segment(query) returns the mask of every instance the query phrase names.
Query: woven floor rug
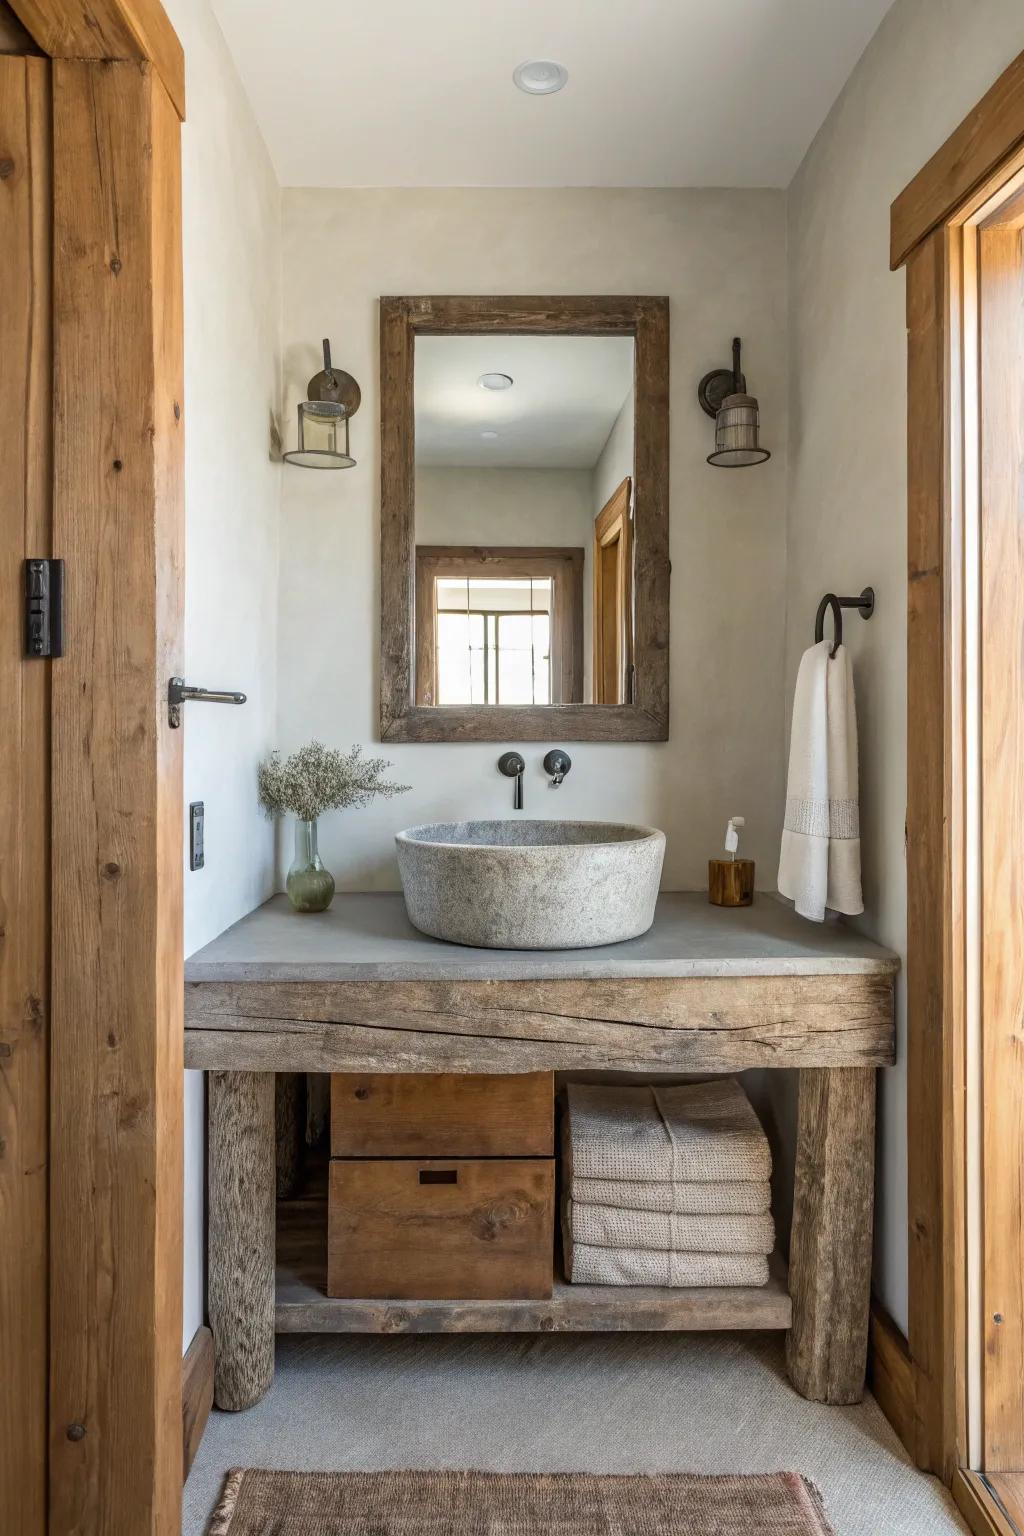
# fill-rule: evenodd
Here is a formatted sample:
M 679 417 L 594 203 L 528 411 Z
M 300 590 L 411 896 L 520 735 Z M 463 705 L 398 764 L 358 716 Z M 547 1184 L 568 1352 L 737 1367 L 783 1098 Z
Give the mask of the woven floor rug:
M 514 1475 L 461 1472 L 300 1473 L 241 1469 L 228 1473 L 222 1499 L 210 1522 L 207 1536 L 832 1536 L 818 1491 L 795 1473 L 737 1476 L 660 1475 L 656 1476 L 599 1476 L 587 1474 Z

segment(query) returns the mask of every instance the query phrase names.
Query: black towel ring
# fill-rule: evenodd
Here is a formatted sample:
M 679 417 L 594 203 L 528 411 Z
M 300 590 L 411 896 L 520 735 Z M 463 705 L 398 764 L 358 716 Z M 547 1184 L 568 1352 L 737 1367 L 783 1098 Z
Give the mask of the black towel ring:
M 843 642 L 843 633 L 842 610 L 846 608 L 856 608 L 864 620 L 870 619 L 874 611 L 875 595 L 872 587 L 866 587 L 858 597 L 838 596 L 831 592 L 824 595 L 819 604 L 815 624 L 815 643 L 820 643 L 824 637 L 824 625 L 826 612 L 831 608 L 833 616 L 834 638 L 830 653 L 831 658 L 835 657 L 839 647 Z

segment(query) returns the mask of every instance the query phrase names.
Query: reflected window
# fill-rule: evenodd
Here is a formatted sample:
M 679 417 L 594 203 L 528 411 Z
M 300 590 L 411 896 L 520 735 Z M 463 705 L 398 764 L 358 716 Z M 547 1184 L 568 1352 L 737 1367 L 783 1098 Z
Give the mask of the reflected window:
M 442 706 L 477 704 L 531 705 L 551 703 L 551 637 L 552 581 L 438 578 L 435 583 L 437 703 Z
M 523 707 L 583 701 L 583 549 L 518 550 L 419 546 L 417 550 L 417 612 L 416 703 L 449 708 L 482 705 Z

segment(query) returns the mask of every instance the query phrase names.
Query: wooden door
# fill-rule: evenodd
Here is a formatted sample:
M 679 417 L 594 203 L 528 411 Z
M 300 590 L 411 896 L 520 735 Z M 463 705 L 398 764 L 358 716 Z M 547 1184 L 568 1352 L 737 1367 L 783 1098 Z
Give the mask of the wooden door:
M 1021 1052 L 1021 1021 L 1024 1016 L 1024 541 L 1024 193 L 1012 197 L 977 228 L 979 517 L 980 823 L 982 1226 L 982 1465 L 987 1472 L 1024 1469 L 1024 1059 Z
M 51 352 L 51 253 L 50 62 L 45 58 L 2 56 L 0 62 L 0 596 L 0 958 L 0 1353 L 0 1499 L 4 1528 L 17 1536 L 44 1531 L 47 1491 L 48 1246 L 50 787 L 50 661 L 25 659 L 23 591 L 25 560 L 52 554 Z
M 631 702 L 633 659 L 633 548 L 631 510 L 631 480 L 626 476 L 595 520 L 593 556 L 593 703 L 622 704 Z
M 183 364 L 179 118 L 158 75 L 132 61 L 54 60 L 55 365 L 54 542 L 66 562 L 68 597 L 65 655 L 53 668 L 53 868 L 51 1285 L 51 1529 L 162 1535 L 180 1526 L 183 1000 L 181 731 L 170 729 L 166 701 L 168 678 L 183 671 Z
M 0 710 L 0 1009 L 0 1498 L 5 1536 L 166 1536 L 179 1530 L 182 1459 L 181 1260 L 183 1023 L 181 741 L 167 720 L 167 678 L 183 669 L 183 445 L 180 136 L 185 61 L 158 0 L 14 0 L 23 29 L 0 0 Z M 54 555 L 65 560 L 64 650 L 54 659 L 25 658 L 24 559 Z

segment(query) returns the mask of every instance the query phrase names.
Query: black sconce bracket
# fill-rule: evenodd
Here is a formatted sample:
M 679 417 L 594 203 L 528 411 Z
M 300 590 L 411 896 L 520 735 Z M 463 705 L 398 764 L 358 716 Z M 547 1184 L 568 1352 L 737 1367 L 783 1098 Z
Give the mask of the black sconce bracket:
M 731 394 L 746 393 L 746 381 L 740 367 L 741 347 L 740 337 L 735 337 L 733 341 L 733 363 L 731 368 L 719 368 L 706 373 L 700 380 L 697 393 L 699 402 L 703 410 L 712 418 L 716 418 L 725 398 Z

